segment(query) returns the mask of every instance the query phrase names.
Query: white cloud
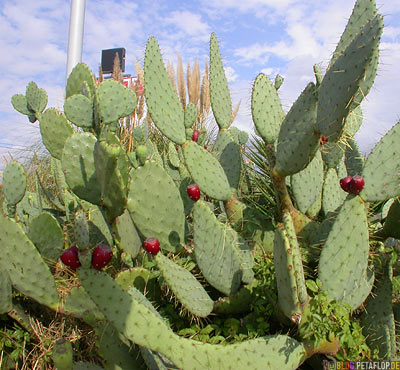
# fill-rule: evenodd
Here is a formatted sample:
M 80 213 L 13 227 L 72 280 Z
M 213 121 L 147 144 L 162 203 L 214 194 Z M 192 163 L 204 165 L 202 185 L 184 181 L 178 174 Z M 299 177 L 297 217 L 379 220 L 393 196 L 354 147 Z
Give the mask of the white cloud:
M 234 82 L 237 78 L 238 76 L 233 68 L 228 66 L 224 68 L 226 77 L 228 82 Z
M 174 11 L 166 17 L 166 23 L 174 26 L 178 29 L 182 31 L 187 35 L 195 38 L 199 40 L 206 41 L 209 39 L 210 29 L 209 25 L 202 21 L 201 15 L 193 13 L 189 11 Z

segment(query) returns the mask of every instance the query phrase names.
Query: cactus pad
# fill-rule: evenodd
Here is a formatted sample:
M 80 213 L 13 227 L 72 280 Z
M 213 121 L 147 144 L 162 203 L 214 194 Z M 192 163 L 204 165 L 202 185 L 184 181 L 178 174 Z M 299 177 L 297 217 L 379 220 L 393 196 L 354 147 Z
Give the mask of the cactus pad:
M 240 256 L 235 251 L 236 233 L 231 229 L 218 221 L 207 205 L 202 201 L 197 201 L 194 206 L 193 210 L 194 226 L 194 237 L 196 261 L 206 280 L 214 287 L 226 295 L 234 294 L 239 288 L 242 276 Z
M 81 94 L 83 91 L 83 86 L 86 86 L 86 89 L 89 89 L 90 94 L 92 97 L 95 89 L 95 83 L 93 75 L 88 66 L 83 63 L 78 63 L 73 69 L 70 74 L 67 80 L 66 89 L 66 99 L 73 95 L 77 94 Z
M 47 100 L 48 100 L 46 91 L 43 89 L 39 89 L 35 82 L 30 82 L 27 86 L 26 90 L 26 94 L 25 94 L 28 105 L 28 107 L 36 113 L 41 113 L 45 108 L 47 104 Z
M 11 219 L 0 215 L 0 243 L 2 247 L 2 252 L 0 255 L 0 270 L 6 271 L 14 287 L 24 294 L 53 309 L 56 309 L 58 305 L 58 294 L 53 276 L 50 270 L 31 241 L 28 239 L 21 226 Z
M 25 194 L 27 181 L 24 167 L 19 162 L 15 161 L 10 161 L 7 165 L 4 171 L 3 176 L 3 189 L 5 197 L 9 205 L 15 205 L 20 202 L 23 198 Z
M 187 167 L 194 181 L 204 193 L 213 198 L 219 200 L 230 200 L 232 193 L 228 180 L 222 167 L 218 161 L 213 155 L 193 141 L 187 141 L 183 147 L 183 152 Z
M 337 173 L 336 169 L 332 168 L 329 168 L 325 176 L 323 191 L 322 202 L 322 208 L 326 216 L 330 212 L 335 211 L 338 207 L 342 205 L 348 194 L 340 187 L 340 180 Z
M 89 133 L 75 133 L 66 140 L 62 156 L 62 167 L 65 175 L 66 181 L 72 191 L 81 198 L 95 204 L 100 204 L 101 196 L 101 189 L 97 177 L 95 165 L 95 146 L 97 142 L 96 137 Z
M 65 101 L 64 106 L 64 113 L 68 119 L 70 121 L 79 127 L 89 128 L 93 126 L 93 104 L 91 100 L 85 96 L 80 94 L 77 94 L 70 97 Z
M 304 169 L 312 160 L 318 148 L 320 139 L 319 135 L 315 133 L 315 129 L 317 106 L 318 101 L 315 90 L 315 84 L 309 83 L 307 87 L 296 101 L 286 116 L 283 122 L 279 133 L 278 140 L 275 169 L 281 175 L 292 175 Z
M 134 343 L 165 355 L 179 368 L 190 370 L 216 369 L 220 368 L 225 370 L 244 369 L 263 370 L 277 367 L 283 370 L 289 370 L 297 368 L 306 358 L 306 349 L 302 344 L 287 336 L 283 335 L 267 336 L 232 345 L 214 345 L 201 343 L 193 340 L 181 338 L 171 332 L 162 320 L 132 296 L 125 292 L 113 281 L 111 277 L 101 272 L 90 270 L 80 270 L 80 276 L 83 285 L 97 305 L 116 329 L 128 339 Z
M 29 107 L 25 95 L 20 94 L 16 94 L 12 96 L 11 102 L 15 110 L 16 110 L 20 113 L 28 116 L 34 114 L 34 113 Z
M 228 84 L 223 66 L 219 48 L 217 39 L 215 34 L 212 32 L 210 40 L 210 70 L 209 77 L 211 105 L 215 119 L 220 129 L 229 127 L 232 121 L 232 104 Z
M 322 249 L 318 269 L 318 276 L 322 283 L 323 290 L 327 291 L 330 298 L 349 303 L 346 297 L 361 286 L 365 279 L 368 261 L 369 243 L 367 216 L 364 201 L 358 196 L 349 195 L 343 204 Z M 354 309 L 358 307 L 351 307 Z
M 400 121 L 378 142 L 369 155 L 365 164 L 362 174 L 365 182 L 365 186 L 360 195 L 364 200 L 371 202 L 386 200 L 400 195 L 400 148 L 399 144 L 400 140 Z
M 140 250 L 141 245 L 141 241 L 135 226 L 132 221 L 129 212 L 125 209 L 124 213 L 115 219 L 115 227 L 118 237 L 118 244 L 121 249 L 128 253 L 132 258 L 136 257 Z
M 105 124 L 109 124 L 129 115 L 135 110 L 137 102 L 137 98 L 134 91 L 125 87 L 119 82 L 112 80 L 106 80 L 101 83 L 97 90 L 98 111 L 101 118 Z
M 230 187 L 234 190 L 238 189 L 241 173 L 241 165 L 242 163 L 240 147 L 234 140 L 232 136 L 229 131 L 221 129 L 219 133 L 216 140 L 213 148 L 213 152 L 220 163 L 224 171 L 229 183 Z
M 51 108 L 46 110 L 43 114 L 40 119 L 40 130 L 43 142 L 50 154 L 57 159 L 61 159 L 62 155 L 63 148 L 67 139 L 74 133 L 74 130 L 70 123 L 67 120 L 65 116 L 55 109 Z
M 323 184 L 323 164 L 320 152 L 318 150 L 315 156 L 305 169 L 291 176 L 291 185 L 294 197 L 299 210 L 304 213 L 312 206 L 321 195 Z
M 377 51 L 383 26 L 382 16 L 377 15 L 364 26 L 363 29 L 353 40 L 341 54 L 325 75 L 319 90 L 319 97 L 317 127 L 320 132 L 328 138 L 330 142 L 334 142 L 338 140 L 343 132 L 344 124 L 350 108 L 350 103 L 360 87 L 360 83 L 364 77 L 365 69 L 372 57 L 374 51 Z
M 144 70 L 146 104 L 147 104 L 152 120 L 159 130 L 172 141 L 180 145 L 184 143 L 186 139 L 184 121 L 184 111 L 169 78 L 162 60 L 161 53 L 157 42 L 154 37 L 150 37 L 147 43 L 145 55 Z
M 59 257 L 62 253 L 64 248 L 64 234 L 62 229 L 56 218 L 49 213 L 45 212 L 34 218 L 29 225 L 28 235 L 31 240 L 44 258 L 51 260 L 53 262 L 57 261 Z
M 170 178 L 162 168 L 152 161 L 147 161 L 144 166 L 140 167 L 133 172 L 131 179 L 128 198 L 128 209 L 135 224 L 141 233 L 146 237 L 156 237 L 160 242 L 162 248 L 171 251 L 175 251 L 184 240 L 184 226 L 185 220 L 183 203 L 178 189 Z
M 281 103 L 275 87 L 266 75 L 260 73 L 257 77 L 254 83 L 252 92 L 251 103 L 252 118 L 258 133 L 266 143 L 272 144 L 278 136 L 281 124 L 284 118 L 284 112 L 283 114 Z
M 206 317 L 213 311 L 213 302 L 201 284 L 189 271 L 178 265 L 166 257 L 162 253 L 158 253 L 155 258 L 158 268 L 165 282 L 177 298 L 186 309 L 194 315 L 201 317 Z

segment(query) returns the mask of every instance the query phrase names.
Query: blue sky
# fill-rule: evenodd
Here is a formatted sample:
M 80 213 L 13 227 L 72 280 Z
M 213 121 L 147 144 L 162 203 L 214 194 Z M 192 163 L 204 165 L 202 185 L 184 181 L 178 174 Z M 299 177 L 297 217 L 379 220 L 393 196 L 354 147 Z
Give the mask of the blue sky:
M 126 47 L 126 73 L 135 74 L 133 61 L 135 56 L 142 64 L 146 42 L 148 36 L 155 36 L 159 42 L 165 62 L 177 63 L 177 53 L 181 54 L 184 65 L 198 59 L 202 69 L 207 58 L 210 33 L 215 32 L 218 37 L 234 105 L 241 99 L 241 107 L 234 125 L 251 133 L 253 129 L 250 111 L 250 99 L 252 83 L 259 72 L 264 72 L 273 79 L 278 72 L 286 78 L 279 92 L 284 107 L 287 111 L 308 82 L 314 80 L 312 64 L 319 63 L 323 69 L 327 64 L 351 13 L 354 3 L 348 0 L 258 0 L 180 1 L 158 0 L 148 1 L 86 0 L 83 54 L 83 60 L 97 75 L 102 50 L 117 47 Z M 16 158 L 20 157 L 26 148 L 40 139 L 38 124 L 30 124 L 26 118 L 13 110 L 10 101 L 13 94 L 24 93 L 27 83 L 33 80 L 49 94 L 49 107 L 62 108 L 65 82 L 70 6 L 70 0 L 0 0 L 0 82 L 0 172 L 4 169 L 4 157 L 9 158 L 9 152 Z M 377 79 L 374 87 L 363 104 L 364 123 L 356 138 L 363 152 L 368 152 L 373 146 L 400 118 L 400 0 L 383 0 L 377 3 L 380 13 L 384 15 L 385 27 L 381 45 L 381 53 Z

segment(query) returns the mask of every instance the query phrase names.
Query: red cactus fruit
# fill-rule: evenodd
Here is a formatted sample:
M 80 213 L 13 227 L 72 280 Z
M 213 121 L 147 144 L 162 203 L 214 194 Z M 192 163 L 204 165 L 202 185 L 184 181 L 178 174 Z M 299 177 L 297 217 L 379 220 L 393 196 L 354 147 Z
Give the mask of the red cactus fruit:
M 207 145 L 204 145 L 204 149 L 207 150 Z
M 348 176 L 340 180 L 340 185 L 342 189 L 346 192 L 349 192 L 350 190 L 350 184 L 352 181 L 352 177 L 350 176 Z
M 199 141 L 198 140 L 199 134 L 200 136 L 200 131 L 198 130 L 194 130 L 193 134 L 192 135 L 192 140 L 195 142 Z
M 81 266 L 78 255 L 78 248 L 75 246 L 71 246 L 63 252 L 60 258 L 63 264 L 69 267 L 74 270 L 79 267 Z
M 96 247 L 95 247 L 92 253 L 92 257 L 91 264 L 94 269 L 99 270 L 101 269 L 108 264 L 111 260 L 113 255 L 111 247 L 105 244 L 100 244 Z
M 328 142 L 328 138 L 326 136 L 322 135 L 320 139 L 320 145 L 324 145 L 325 144 Z
M 349 185 L 349 191 L 350 193 L 358 195 L 361 191 L 363 188 L 365 183 L 363 178 L 360 176 L 354 176 L 351 181 Z
M 160 244 L 157 238 L 150 237 L 152 238 L 147 238 L 144 242 L 144 246 L 145 250 L 151 254 L 156 255 L 160 250 Z
M 200 199 L 200 190 L 197 184 L 192 184 L 187 187 L 187 193 L 190 198 L 194 201 L 196 201 Z

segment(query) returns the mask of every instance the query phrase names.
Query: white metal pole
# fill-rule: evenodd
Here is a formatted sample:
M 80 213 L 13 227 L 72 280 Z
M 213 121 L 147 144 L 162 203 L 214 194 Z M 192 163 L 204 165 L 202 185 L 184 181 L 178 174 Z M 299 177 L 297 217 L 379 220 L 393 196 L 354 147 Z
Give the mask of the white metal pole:
M 86 0 L 71 0 L 70 24 L 69 27 L 68 52 L 67 61 L 66 76 L 66 80 L 77 63 L 81 62 L 82 58 L 83 33 L 84 31 L 85 5 Z

